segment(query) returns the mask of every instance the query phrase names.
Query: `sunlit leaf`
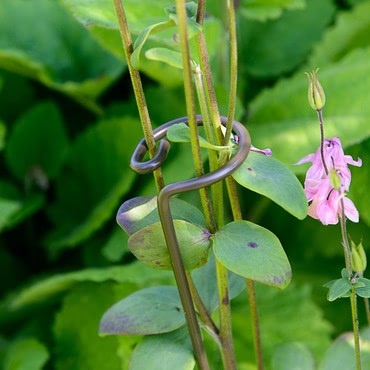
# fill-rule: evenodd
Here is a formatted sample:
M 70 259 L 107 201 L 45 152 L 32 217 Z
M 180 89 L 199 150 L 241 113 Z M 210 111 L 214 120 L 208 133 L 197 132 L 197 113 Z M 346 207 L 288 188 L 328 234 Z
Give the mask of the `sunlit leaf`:
M 166 241 L 162 229 L 162 223 L 158 222 L 147 226 L 134 233 L 128 240 L 129 249 L 140 261 L 154 268 L 172 270 L 172 265 Z M 181 220 L 173 220 L 179 246 L 185 269 L 190 270 L 197 268 L 205 264 L 208 260 L 210 243 L 209 242 L 210 233 L 205 229 L 199 228 L 191 223 Z
M 287 257 L 277 237 L 270 231 L 262 227 L 247 221 L 234 221 L 221 228 L 213 237 L 213 248 L 216 258 L 226 267 L 233 272 L 246 278 L 283 289 L 289 284 L 292 274 L 291 268 Z
M 238 170 L 233 173 L 233 177 L 238 183 L 247 188 L 271 199 L 299 219 L 305 218 L 307 214 L 307 201 L 301 184 L 295 175 L 284 165 L 276 159 L 251 151 L 246 160 Z

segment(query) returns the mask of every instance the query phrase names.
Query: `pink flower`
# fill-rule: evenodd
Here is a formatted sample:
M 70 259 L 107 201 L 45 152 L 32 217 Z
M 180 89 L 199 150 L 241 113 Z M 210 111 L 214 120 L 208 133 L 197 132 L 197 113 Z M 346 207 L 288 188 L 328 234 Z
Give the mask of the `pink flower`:
M 340 139 L 337 137 L 328 140 L 324 140 L 324 159 L 328 170 L 333 169 L 339 170 L 341 172 L 342 182 L 345 191 L 348 191 L 351 180 L 351 174 L 348 168 L 348 164 L 361 167 L 362 163 L 361 159 L 354 161 L 351 155 L 345 155 L 342 148 Z M 327 177 L 322 161 L 320 147 L 319 147 L 316 153 L 307 155 L 295 164 L 297 165 L 309 162 L 312 162 L 312 166 L 307 171 L 305 182 L 305 193 L 308 201 L 311 201 L 317 192 L 320 185 L 321 181 Z
M 319 147 L 316 153 L 308 155 L 301 159 L 297 164 L 312 162 L 312 166 L 308 169 L 304 183 L 306 198 L 311 203 L 308 210 L 308 214 L 312 217 L 319 220 L 325 225 L 338 223 L 338 217 L 341 217 L 343 212 L 342 207 L 344 205 L 344 213 L 347 218 L 354 222 L 359 222 L 359 215 L 355 206 L 351 200 L 346 197 L 345 192 L 349 190 L 351 179 L 351 173 L 347 164 L 358 166 L 362 165 L 361 158 L 356 161 L 349 155 L 345 155 L 342 148 L 340 139 L 336 137 L 324 141 L 323 153 L 326 166 L 328 171 L 335 170 L 339 177 L 341 185 L 336 189 L 330 180 L 330 176 L 326 172 L 322 161 L 321 148 Z

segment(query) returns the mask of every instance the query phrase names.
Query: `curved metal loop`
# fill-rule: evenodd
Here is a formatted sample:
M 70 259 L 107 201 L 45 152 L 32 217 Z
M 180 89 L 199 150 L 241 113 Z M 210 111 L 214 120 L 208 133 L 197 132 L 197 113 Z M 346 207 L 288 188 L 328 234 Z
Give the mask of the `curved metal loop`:
M 149 149 L 144 138 L 137 145 L 131 158 L 130 165 L 131 169 L 140 174 L 147 174 L 152 172 L 159 168 L 163 164 L 167 157 L 170 148 L 170 144 L 167 140 L 163 139 L 166 135 L 170 127 L 176 124 L 181 123 L 188 124 L 188 118 L 187 116 L 175 119 L 168 122 L 155 129 L 153 133 L 155 141 L 160 141 L 155 156 L 149 160 L 144 162 L 142 160 Z M 233 167 L 231 173 L 235 170 L 234 165 L 245 160 L 248 154 L 250 146 L 250 138 L 249 134 L 243 125 L 237 121 L 233 121 L 233 129 L 239 137 L 239 148 L 237 152 L 233 157 L 226 165 L 228 168 Z M 204 175 L 205 176 L 212 175 L 211 178 L 214 178 L 215 182 L 220 180 L 228 175 L 218 178 L 220 168 L 212 174 Z M 196 115 L 196 121 L 198 125 L 203 125 L 202 115 Z M 223 125 L 227 125 L 227 117 L 223 116 L 219 116 Z M 206 181 L 206 184 L 199 187 L 207 186 L 211 184 Z M 198 188 L 192 186 L 192 190 Z M 195 178 L 194 180 L 199 180 L 199 178 Z M 176 184 L 184 183 L 182 181 Z M 244 158 L 242 161 L 240 157 Z

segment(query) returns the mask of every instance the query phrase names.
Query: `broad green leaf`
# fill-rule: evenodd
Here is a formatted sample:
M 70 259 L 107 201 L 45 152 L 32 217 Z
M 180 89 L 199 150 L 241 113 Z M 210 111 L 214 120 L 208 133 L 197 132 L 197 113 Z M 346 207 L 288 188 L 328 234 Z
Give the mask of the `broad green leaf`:
M 307 79 L 301 72 L 289 79 L 283 80 L 276 84 L 274 88 L 263 92 L 250 105 L 250 120 L 248 128 L 255 146 L 260 147 L 269 146 L 273 151 L 274 157 L 286 164 L 293 164 L 309 153 L 314 153 L 319 146 L 320 134 L 316 113 L 309 106 L 307 100 Z M 339 136 L 344 148 L 361 142 L 370 136 L 370 127 L 368 123 L 370 115 L 370 106 L 367 101 L 367 92 L 370 87 L 370 66 L 368 62 L 370 55 L 370 48 L 355 51 L 339 62 L 323 68 L 319 73 L 319 78 L 327 96 L 327 100 L 324 110 L 325 137 Z M 297 173 L 303 173 L 306 166 L 296 166 L 293 170 Z
M 216 258 L 227 268 L 235 273 L 247 278 L 269 285 L 284 289 L 290 282 L 292 274 L 291 268 L 287 257 L 277 237 L 270 231 L 262 227 L 247 221 L 235 221 L 228 224 L 215 233 L 213 239 L 213 248 Z
M 330 286 L 327 298 L 330 302 L 331 302 L 341 297 L 347 293 L 351 290 L 351 285 L 347 278 L 346 280 L 342 278 L 337 280 Z
M 292 342 L 290 343 L 285 343 L 279 346 L 275 351 L 272 357 L 271 364 L 271 369 L 274 370 L 316 370 L 315 360 L 312 354 L 304 344 L 297 342 Z
M 354 341 L 352 333 L 344 333 L 339 337 L 335 340 L 326 352 L 323 359 L 318 366 L 318 370 L 348 369 L 354 370 L 356 369 L 354 348 L 353 341 Z M 362 369 L 370 368 L 370 339 L 365 336 L 361 342 Z
M 156 287 L 146 288 L 135 292 L 115 304 L 105 312 L 100 322 L 99 329 L 100 335 L 113 335 L 117 334 L 138 335 L 156 334 L 169 332 L 179 328 L 185 324 L 185 318 L 178 292 L 175 286 L 158 286 Z
M 246 160 L 238 170 L 234 172 L 232 176 L 238 183 L 247 188 L 269 198 L 293 215 L 299 219 L 305 218 L 307 214 L 307 201 L 301 184 L 297 178 L 284 164 L 273 158 L 254 152 L 250 152 Z
M 126 117 L 101 122 L 92 126 L 78 137 L 72 146 L 64 168 L 57 179 L 57 202 L 52 206 L 51 215 L 56 227 L 53 233 L 49 235 L 47 242 L 53 255 L 57 253 L 63 248 L 72 247 L 89 237 L 109 219 L 114 217 L 114 213 L 120 199 L 130 188 L 135 176 L 134 172 L 129 167 L 129 160 L 136 144 L 141 136 L 140 124 L 134 118 Z
M 161 269 L 172 270 L 172 265 L 165 238 L 162 229 L 162 223 L 158 222 L 145 227 L 131 235 L 128 241 L 130 251 L 134 254 L 137 259 L 151 267 Z M 179 246 L 185 269 L 190 270 L 197 268 L 203 265 L 207 262 L 209 255 L 209 249 L 210 245 L 209 241 L 210 233 L 205 229 L 199 228 L 191 223 L 181 220 L 173 220 Z
M 136 288 L 130 285 L 118 286 L 113 283 L 96 284 L 90 283 L 85 283 L 79 285 L 72 289 L 64 299 L 62 307 L 56 316 L 54 327 L 54 340 L 55 346 L 53 347 L 55 368 L 57 370 L 81 369 L 100 370 L 106 370 L 119 369 L 123 368 L 122 360 L 118 355 L 120 344 L 117 338 L 113 337 L 105 338 L 100 338 L 97 334 L 100 319 L 106 309 L 112 304 L 119 294 L 131 292 Z
M 167 132 L 167 138 L 173 142 L 188 143 L 191 141 L 190 130 L 188 126 L 184 123 L 180 123 L 172 126 Z M 220 146 L 214 145 L 209 142 L 201 136 L 199 136 L 199 143 L 200 147 L 215 150 L 222 151 L 227 151 L 227 150 L 231 151 L 231 146 Z
M 194 282 L 197 288 L 199 294 L 202 299 L 205 306 L 208 312 L 213 313 L 215 309 L 219 306 L 219 300 L 217 286 L 217 279 L 215 261 L 214 255 L 211 251 L 210 257 L 205 265 L 198 269 L 193 270 L 191 274 Z M 229 297 L 232 299 L 239 295 L 242 291 L 246 289 L 246 283 L 245 279 L 238 275 L 228 270 Z
M 134 45 L 134 50 L 131 56 L 131 62 L 134 68 L 139 69 L 140 67 L 140 61 L 141 51 L 144 45 L 144 44 L 150 35 L 151 34 L 164 30 L 173 26 L 174 26 L 174 22 L 170 20 L 169 21 L 165 21 L 163 22 L 157 23 L 148 27 L 143 31 L 142 31 L 136 39 Z
M 49 180 L 55 178 L 59 172 L 67 153 L 68 144 L 68 140 L 63 123 L 62 118 L 56 105 L 50 102 L 46 102 L 35 106 L 19 118 L 10 132 L 5 154 L 8 166 L 16 177 L 23 182 L 30 184 L 34 183 L 43 189 L 47 188 L 49 184 Z
M 122 204 L 117 213 L 117 223 L 130 235 L 131 235 L 140 230 L 146 226 L 156 223 L 160 221 L 157 206 L 157 197 L 143 196 L 145 197 L 138 197 L 130 199 Z M 203 215 L 199 209 L 187 202 L 177 198 L 171 198 L 170 203 L 171 212 L 173 220 L 183 220 L 193 224 L 200 228 L 206 228 L 206 223 Z
M 164 334 L 147 336 L 139 343 L 133 352 L 130 364 L 129 370 L 147 370 L 149 363 L 151 370 L 175 369 L 178 370 L 194 370 L 195 362 L 192 347 L 187 329 L 185 326 L 172 332 Z
M 125 254 L 129 254 L 128 243 L 128 235 L 122 232 L 121 228 L 116 227 L 109 238 L 108 238 L 107 242 L 104 246 L 101 251 L 102 255 L 110 262 L 119 262 Z
M 41 0 L 35 0 L 31 3 L 20 0 L 2 0 L 0 16 L 0 67 L 33 78 L 44 84 L 48 87 L 69 95 L 81 103 L 95 110 L 99 109 L 94 100 L 119 76 L 123 68 L 122 62 L 103 49 L 84 27 L 74 20 L 57 1 Z M 14 24 L 18 25 L 14 29 Z
M 49 358 L 49 354 L 46 346 L 36 339 L 34 338 L 25 338 L 16 340 L 9 345 L 5 354 L 4 363 L 2 369 L 5 370 L 40 370 L 44 369 L 44 366 Z
M 128 265 L 111 267 L 102 269 L 93 268 L 61 274 L 57 274 L 34 283 L 13 294 L 8 300 L 3 303 L 0 309 L 2 314 L 1 317 L 6 321 L 6 313 L 23 310 L 25 312 L 34 306 L 41 305 L 53 301 L 63 293 L 71 289 L 79 283 L 88 282 L 102 283 L 108 281 L 113 281 L 129 285 L 146 286 L 161 283 L 169 283 L 173 281 L 173 277 L 172 273 L 151 269 L 140 263 L 136 263 Z
M 309 60 L 308 65 L 312 67 L 312 68 L 319 67 L 323 70 L 324 67 L 334 62 L 338 61 L 349 52 L 357 48 L 362 48 L 370 46 L 368 35 L 370 31 L 370 20 L 368 16 L 370 9 L 370 3 L 367 1 L 359 4 L 350 10 L 343 11 L 337 15 L 335 22 L 332 27 L 327 30 L 324 35 L 322 41 L 315 46 L 314 51 Z
M 44 204 L 45 198 L 39 194 L 30 194 L 26 196 L 20 193 L 18 189 L 11 184 L 0 180 L 0 231 L 14 227 L 25 219 L 29 217 L 41 208 Z
M 304 9 L 306 4 L 306 0 L 283 0 L 271 2 L 267 2 L 263 0 L 242 0 L 240 4 L 240 12 L 247 18 L 261 21 L 265 21 L 269 19 L 274 19 L 280 17 L 285 9 L 291 10 Z
M 163 48 L 157 47 L 158 48 L 154 48 L 148 49 L 145 53 L 145 57 L 149 59 L 150 60 L 162 62 L 168 64 L 168 65 L 176 68 L 181 69 L 183 68 L 182 60 L 182 56 L 180 52 L 172 50 L 167 48 Z
M 262 23 L 258 21 L 252 21 L 241 17 L 239 24 L 239 56 L 241 68 L 249 74 L 261 78 L 266 78 L 289 72 L 305 61 L 312 47 L 322 36 L 323 31 L 332 20 L 334 14 L 335 8 L 331 1 L 309 0 L 306 7 L 287 12 L 278 19 L 271 21 Z M 290 2 L 299 2 L 286 0 L 285 3 Z M 261 0 L 265 5 L 266 9 L 266 1 Z M 304 5 L 302 1 L 299 1 L 300 5 Z M 276 11 L 275 15 L 279 15 Z M 316 16 L 320 13 L 320 17 Z
M 356 294 L 361 297 L 366 298 L 370 298 L 370 280 L 365 278 L 358 278 L 360 279 L 356 280 L 364 286 L 356 287 Z

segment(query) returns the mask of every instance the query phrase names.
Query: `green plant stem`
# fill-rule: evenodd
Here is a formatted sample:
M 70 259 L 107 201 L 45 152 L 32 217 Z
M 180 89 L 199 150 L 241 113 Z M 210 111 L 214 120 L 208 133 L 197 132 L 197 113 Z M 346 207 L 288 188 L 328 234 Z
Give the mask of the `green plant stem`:
M 225 146 L 229 142 L 232 132 L 232 122 L 234 119 L 236 103 L 237 91 L 238 62 L 237 47 L 236 24 L 235 17 L 234 0 L 227 0 L 228 16 L 229 31 L 230 41 L 230 77 L 229 94 L 228 117 L 228 123 L 223 143 Z
M 215 258 L 216 268 L 216 273 L 218 284 L 219 307 L 220 323 L 220 331 L 219 336 L 221 344 L 221 352 L 224 368 L 224 370 L 235 370 L 237 369 L 235 357 L 231 324 L 231 319 L 230 304 L 228 282 L 228 270 Z
M 200 149 L 198 131 L 198 127 L 196 122 L 194 88 L 193 90 L 192 71 L 190 61 L 190 54 L 187 29 L 187 17 L 185 3 L 183 0 L 176 0 L 176 5 L 178 20 L 179 35 L 182 53 L 184 85 L 186 108 L 191 139 L 191 148 L 196 174 L 198 177 L 204 174 L 203 164 Z M 215 230 L 212 205 L 208 194 L 207 189 L 199 189 L 200 197 L 207 224 L 210 226 L 210 231 Z
M 263 370 L 264 366 L 262 346 L 259 321 L 258 310 L 255 290 L 253 281 L 249 279 L 246 279 L 247 290 L 249 298 L 249 304 L 251 315 L 251 319 L 253 339 L 256 361 L 258 370 Z M 234 220 L 241 220 L 243 219 L 237 192 L 235 181 L 231 176 L 225 179 L 227 187 L 229 197 Z
M 123 46 L 129 71 L 132 83 L 137 105 L 141 122 L 143 127 L 144 137 L 148 147 L 149 154 L 152 159 L 156 152 L 156 143 L 153 136 L 153 132 L 145 97 L 140 75 L 138 71 L 132 66 L 131 60 L 131 56 L 133 52 L 133 46 L 128 24 L 123 5 L 121 0 L 113 0 L 118 21 Z M 161 169 L 159 168 L 153 172 L 157 190 L 160 191 L 164 186 L 164 182 Z
M 263 359 L 261 339 L 260 330 L 259 319 L 258 315 L 257 306 L 256 295 L 253 280 L 247 279 L 246 278 L 246 282 L 250 306 L 251 317 L 254 343 L 254 349 L 256 357 L 257 365 L 258 370 L 264 370 L 264 366 Z
M 360 370 L 362 369 L 361 358 L 360 345 L 359 326 L 357 310 L 357 297 L 354 286 L 352 288 L 350 298 L 351 304 L 352 320 L 353 328 L 354 340 L 355 348 L 356 370 Z
M 370 307 L 369 300 L 368 298 L 364 298 L 365 310 L 366 310 L 367 324 L 370 325 Z
M 329 173 L 325 160 L 324 153 L 324 143 L 325 139 L 324 130 L 323 118 L 322 111 L 320 108 L 318 111 L 317 109 L 318 118 L 320 126 L 320 149 L 321 157 L 323 165 L 326 175 L 330 174 Z

